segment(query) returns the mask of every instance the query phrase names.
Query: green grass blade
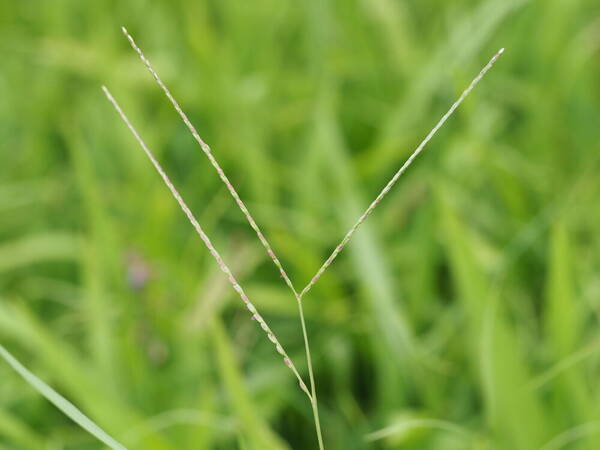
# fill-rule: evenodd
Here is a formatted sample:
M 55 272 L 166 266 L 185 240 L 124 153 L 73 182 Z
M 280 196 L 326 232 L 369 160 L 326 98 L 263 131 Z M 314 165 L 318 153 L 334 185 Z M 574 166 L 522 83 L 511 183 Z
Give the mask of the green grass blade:
M 126 398 L 106 386 L 102 377 L 73 346 L 62 341 L 46 324 L 42 324 L 26 307 L 11 307 L 4 304 L 8 303 L 0 298 L 0 335 L 19 341 L 44 368 L 50 376 L 55 377 L 74 400 L 88 411 L 96 420 L 113 433 L 123 434 L 131 427 L 140 424 L 143 416 L 138 409 L 133 407 Z M 148 433 L 144 438 L 143 449 L 166 450 L 174 447 L 159 433 Z
M 32 373 L 26 368 L 0 344 L 0 356 L 32 387 L 36 390 L 72 420 L 85 430 L 112 449 L 117 450 L 126 450 L 126 448 L 119 443 L 105 432 L 74 405 Z

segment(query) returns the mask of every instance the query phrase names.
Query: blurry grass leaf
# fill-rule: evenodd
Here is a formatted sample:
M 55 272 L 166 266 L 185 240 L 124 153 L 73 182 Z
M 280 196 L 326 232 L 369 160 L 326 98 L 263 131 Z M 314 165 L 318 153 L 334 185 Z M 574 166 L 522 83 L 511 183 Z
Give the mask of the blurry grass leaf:
M 56 187 L 54 182 L 44 179 L 19 183 L 13 183 L 4 185 L 0 185 L 0 212 L 8 211 L 33 204 L 39 203 L 41 199 L 44 199 L 48 192 L 52 192 Z
M 118 245 L 106 207 L 102 191 L 103 186 L 96 180 L 97 176 L 94 170 L 94 162 L 91 154 L 92 148 L 80 134 L 80 132 L 67 125 L 63 125 L 63 134 L 69 150 L 76 177 L 78 191 L 81 192 L 83 205 L 87 215 L 88 239 L 82 255 L 83 286 L 85 310 L 89 327 L 87 334 L 91 355 L 108 382 L 117 384 L 119 372 L 116 367 L 113 322 L 109 319 L 111 307 L 109 297 L 106 292 L 106 286 L 119 285 L 120 277 L 121 250 Z
M 66 260 L 76 260 L 78 256 L 78 251 L 80 242 L 76 236 L 70 233 L 45 233 L 24 237 L 17 240 L 0 245 L 0 273 L 25 267 L 29 265 L 47 261 Z
M 456 286 L 456 293 L 467 315 L 468 342 L 473 346 L 469 349 L 474 354 L 478 353 L 479 367 L 481 380 L 490 421 L 502 436 L 502 440 L 517 449 L 529 450 L 542 444 L 550 426 L 548 419 L 543 413 L 539 400 L 528 386 L 530 377 L 522 350 L 514 331 L 502 311 L 502 305 L 494 302 L 488 292 L 489 282 L 474 255 L 473 244 L 477 241 L 469 235 L 460 218 L 452 206 L 451 191 L 448 185 L 440 184 L 436 188 L 441 230 Z
M 595 421 L 582 424 L 571 428 L 561 433 L 552 439 L 540 448 L 540 450 L 555 450 L 567 448 L 573 448 L 575 447 L 568 445 L 589 437 L 592 437 L 600 433 L 600 421 Z M 598 448 L 597 445 L 589 447 L 582 445 L 580 445 L 575 448 L 587 448 L 594 449 Z M 580 441 L 579 444 L 583 444 Z
M 26 448 L 42 448 L 43 446 L 42 439 L 31 428 L 20 421 L 4 410 L 0 409 L 0 436 L 4 436 L 21 445 Z
M 546 290 L 547 306 L 545 317 L 546 333 L 548 341 L 552 346 L 557 357 L 565 357 L 573 350 L 580 330 L 579 307 L 575 299 L 572 272 L 577 269 L 573 266 L 576 262 L 572 260 L 568 236 L 565 224 L 558 223 L 552 228 L 551 237 L 551 244 L 549 258 L 549 271 Z
M 124 437 L 124 441 L 132 443 L 140 441 L 141 438 L 149 432 L 158 432 L 175 426 L 182 425 L 191 426 L 204 429 L 210 429 L 224 433 L 231 433 L 236 427 L 235 422 L 228 417 L 223 417 L 197 410 L 190 410 L 182 409 L 176 410 L 166 411 L 156 416 L 147 419 L 142 426 L 138 426 L 130 429 Z M 195 441 L 196 443 L 200 440 L 205 441 L 204 437 L 199 433 L 195 433 L 196 438 L 201 437 Z
M 273 433 L 261 417 L 259 408 L 254 403 L 247 392 L 237 365 L 231 344 L 219 319 L 215 319 L 212 324 L 212 329 L 216 354 L 220 372 L 232 406 L 240 422 L 244 438 L 248 448 L 254 450 L 270 449 L 277 450 L 284 450 L 289 448 L 277 435 Z
M 554 358 L 568 362 L 573 359 L 577 360 L 578 353 L 577 348 L 581 327 L 581 303 L 576 299 L 574 275 L 577 261 L 573 261 L 570 241 L 566 224 L 558 220 L 551 229 L 550 249 L 548 257 L 549 272 L 547 277 L 546 294 L 546 305 L 544 317 L 545 335 Z M 593 401 L 590 400 L 592 393 L 587 387 L 586 376 L 582 366 L 578 364 L 562 364 L 560 374 L 555 381 L 556 385 L 551 394 L 554 405 L 554 413 L 560 416 L 563 410 L 572 410 L 571 419 L 567 423 L 571 425 L 587 420 L 591 417 L 598 417 L 599 411 L 594 411 Z M 591 448 L 596 448 L 600 443 L 600 439 L 596 436 L 592 435 L 586 445 Z
M 407 418 L 394 421 L 394 423 L 382 429 L 370 433 L 365 437 L 367 441 L 371 442 L 394 437 L 399 441 L 404 435 L 408 435 L 411 431 L 419 429 L 427 429 L 451 433 L 460 436 L 466 442 L 472 441 L 473 437 L 470 432 L 462 427 L 447 421 L 437 419 L 425 418 Z
M 530 385 L 532 389 L 538 389 L 542 387 L 564 372 L 568 370 L 574 365 L 579 364 L 599 352 L 600 352 L 600 342 L 596 342 L 589 345 L 561 360 L 544 372 L 532 380 L 531 381 Z

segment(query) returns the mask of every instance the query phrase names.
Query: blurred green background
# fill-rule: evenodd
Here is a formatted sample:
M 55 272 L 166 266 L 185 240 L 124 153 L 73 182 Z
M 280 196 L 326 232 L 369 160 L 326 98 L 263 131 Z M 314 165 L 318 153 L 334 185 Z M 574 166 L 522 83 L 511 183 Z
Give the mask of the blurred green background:
M 302 338 L 295 302 L 211 166 L 120 32 L 120 25 L 127 26 L 210 146 L 300 289 L 306 283 L 355 220 L 478 71 L 501 46 L 507 52 L 392 191 L 305 300 L 326 449 L 600 449 L 600 241 L 600 121 L 600 3 L 596 0 L 269 0 L 83 1 L 0 0 L 0 341 L 36 374 L 71 400 L 103 428 L 131 449 L 311 449 L 317 447 L 309 401 L 235 294 L 100 89 L 106 83 L 155 153 L 306 378 Z M 100 445 L 41 397 L 2 361 L 0 365 L 0 449 L 100 449 Z

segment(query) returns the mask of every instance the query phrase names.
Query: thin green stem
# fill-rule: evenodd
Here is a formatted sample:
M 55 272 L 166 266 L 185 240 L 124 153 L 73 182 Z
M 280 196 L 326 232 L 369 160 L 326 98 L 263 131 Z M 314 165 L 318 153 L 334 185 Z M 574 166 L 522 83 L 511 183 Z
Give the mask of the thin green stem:
M 303 335 L 309 375 L 311 395 L 310 398 L 313 414 L 319 447 L 320 450 L 324 450 L 324 447 L 320 423 L 316 390 L 311 356 L 303 310 L 301 298 L 299 295 L 296 295 Z

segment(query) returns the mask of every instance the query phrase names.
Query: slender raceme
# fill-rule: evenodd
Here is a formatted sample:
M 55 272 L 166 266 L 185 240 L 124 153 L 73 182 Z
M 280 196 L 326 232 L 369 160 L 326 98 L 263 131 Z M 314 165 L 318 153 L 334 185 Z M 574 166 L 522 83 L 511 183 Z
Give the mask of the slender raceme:
M 200 136 L 196 129 L 151 64 L 133 38 L 128 32 L 125 27 L 122 27 L 122 31 L 140 58 L 159 86 L 163 91 L 205 154 L 223 182 L 238 206 L 255 232 L 261 243 L 263 245 L 272 261 L 279 270 L 280 274 L 293 293 L 296 294 L 296 290 L 293 284 L 272 248 L 251 214 L 214 156 L 209 146 Z
M 256 320 L 269 339 L 275 346 L 277 352 L 282 355 L 285 363 L 292 371 L 298 379 L 301 388 L 307 395 L 312 403 L 312 397 L 291 359 L 273 332 L 251 302 L 231 271 L 214 246 L 171 181 L 128 118 L 110 92 L 104 85 L 102 88 L 106 96 L 136 139 L 174 197 L 192 225 L 219 266 L 221 270 L 225 273 L 231 285 L 238 294 L 250 312 L 254 320 Z
M 313 287 L 322 275 L 348 243 L 354 234 L 360 226 L 380 203 L 397 181 L 422 151 L 428 143 L 480 81 L 491 68 L 496 61 L 504 53 L 504 47 L 494 55 L 488 63 L 472 81 L 428 134 L 373 201 L 352 227 L 347 233 L 342 240 L 300 293 L 300 299 Z
M 222 181 L 251 226 L 271 259 L 278 269 L 281 276 L 293 294 L 299 307 L 301 325 L 309 374 L 311 395 L 311 404 L 320 448 L 324 449 L 323 445 L 318 415 L 318 406 L 309 344 L 304 317 L 301 298 L 274 251 L 244 203 L 212 153 L 210 147 L 202 138 L 181 107 L 133 38 L 123 26 L 122 31 L 132 47 L 136 52 L 159 86 L 163 91 L 208 159 Z

